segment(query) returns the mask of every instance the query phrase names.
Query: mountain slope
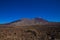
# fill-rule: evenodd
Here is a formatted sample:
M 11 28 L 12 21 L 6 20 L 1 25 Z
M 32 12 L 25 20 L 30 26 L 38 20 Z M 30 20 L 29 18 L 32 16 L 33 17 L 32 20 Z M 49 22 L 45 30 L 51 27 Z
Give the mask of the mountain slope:
M 41 25 L 49 23 L 48 22 L 48 21 L 41 18 L 38 18 L 30 19 L 25 18 L 20 20 L 12 22 L 11 23 L 10 25 L 17 26 L 21 26 L 32 25 L 41 24 Z

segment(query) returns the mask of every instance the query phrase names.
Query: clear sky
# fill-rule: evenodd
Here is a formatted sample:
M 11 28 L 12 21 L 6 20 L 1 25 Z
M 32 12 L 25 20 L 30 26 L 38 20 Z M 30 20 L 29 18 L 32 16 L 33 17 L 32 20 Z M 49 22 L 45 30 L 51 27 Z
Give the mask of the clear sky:
M 16 20 L 23 18 L 28 18 L 41 17 L 47 20 L 56 22 L 60 22 L 60 0 L 0 0 L 0 24 L 5 23 L 6 23 Z

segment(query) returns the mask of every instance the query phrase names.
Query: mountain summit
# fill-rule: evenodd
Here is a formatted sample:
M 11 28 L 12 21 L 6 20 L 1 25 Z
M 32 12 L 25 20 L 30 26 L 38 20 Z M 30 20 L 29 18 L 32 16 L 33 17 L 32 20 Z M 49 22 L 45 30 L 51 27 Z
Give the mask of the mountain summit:
M 2 25 L 15 26 L 25 26 L 38 25 L 47 25 L 52 26 L 50 25 L 55 26 L 56 26 L 60 25 L 60 22 L 50 22 L 42 18 L 32 18 L 34 19 L 22 18 L 24 19 L 20 19 L 6 24 L 0 24 Z
M 48 22 L 48 21 L 42 18 L 36 18 L 34 19 L 36 22 L 40 22 L 44 23 Z
M 43 25 L 47 23 L 48 23 L 48 21 L 41 18 L 37 18 L 31 19 L 24 18 L 19 20 L 9 23 L 11 24 L 9 25 L 17 26 L 21 26 L 32 25 L 40 24 Z

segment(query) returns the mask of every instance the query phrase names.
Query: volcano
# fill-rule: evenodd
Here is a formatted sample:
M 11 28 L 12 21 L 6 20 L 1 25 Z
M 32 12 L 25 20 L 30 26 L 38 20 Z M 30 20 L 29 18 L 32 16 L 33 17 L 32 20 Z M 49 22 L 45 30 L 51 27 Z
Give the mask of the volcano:
M 32 18 L 34 19 L 22 18 L 24 19 L 20 19 L 6 24 L 2 24 L 4 25 L 15 26 L 25 26 L 38 25 L 50 25 L 48 26 L 53 25 L 60 25 L 60 22 L 51 22 L 42 18 Z
M 22 18 L 24 19 L 17 20 L 7 24 L 10 24 L 8 25 L 19 26 L 25 26 L 30 25 L 34 25 L 38 24 L 43 25 L 48 23 L 48 21 L 41 18 L 36 18 L 32 19 Z

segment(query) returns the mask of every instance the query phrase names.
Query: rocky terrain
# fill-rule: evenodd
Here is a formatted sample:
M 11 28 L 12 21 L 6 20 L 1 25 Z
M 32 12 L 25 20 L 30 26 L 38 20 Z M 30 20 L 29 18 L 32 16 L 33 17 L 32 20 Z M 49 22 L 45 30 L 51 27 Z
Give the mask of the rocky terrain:
M 60 22 L 50 22 L 41 18 L 37 18 L 31 19 L 24 18 L 24 19 L 17 20 L 13 22 L 5 24 L 1 24 L 0 27 L 0 40 L 60 40 Z

